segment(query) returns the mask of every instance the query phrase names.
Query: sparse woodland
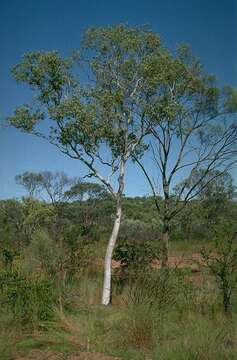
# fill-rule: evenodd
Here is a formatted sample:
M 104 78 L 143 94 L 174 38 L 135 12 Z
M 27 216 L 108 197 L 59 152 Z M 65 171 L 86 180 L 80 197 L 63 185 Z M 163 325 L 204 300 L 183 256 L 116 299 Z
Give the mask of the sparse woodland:
M 146 29 L 121 25 L 102 28 L 90 28 L 85 32 L 80 49 L 66 59 L 57 52 L 32 51 L 25 54 L 12 70 L 13 79 L 31 89 L 32 101 L 14 109 L 7 119 L 8 124 L 29 136 L 42 138 L 85 169 L 83 177 L 72 178 L 63 172 L 53 172 L 49 169 L 37 173 L 29 171 L 15 175 L 15 183 L 24 190 L 24 197 L 0 200 L 0 339 L 0 359 L 115 359 L 140 360 L 237 359 L 237 210 L 235 178 L 237 158 L 237 91 L 229 86 L 219 87 L 215 78 L 208 74 L 186 45 L 168 51 L 157 34 Z M 127 169 L 136 166 L 150 190 L 148 196 L 126 197 Z M 149 167 L 147 158 L 153 163 Z

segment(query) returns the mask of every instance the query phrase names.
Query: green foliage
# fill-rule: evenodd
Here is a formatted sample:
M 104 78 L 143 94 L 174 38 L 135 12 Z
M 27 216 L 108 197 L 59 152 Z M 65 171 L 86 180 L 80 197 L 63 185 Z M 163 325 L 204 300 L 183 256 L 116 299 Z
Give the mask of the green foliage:
M 138 206 L 134 206 L 134 213 L 132 214 L 128 214 L 132 217 L 130 218 L 125 218 L 123 221 L 119 237 L 121 243 L 122 242 L 127 241 L 135 243 L 144 242 L 150 242 L 154 241 L 159 237 L 160 233 L 160 228 L 155 219 L 151 219 L 151 221 L 147 221 L 141 220 L 136 219 L 137 215 L 138 215 L 136 211 L 138 208 L 138 212 L 140 211 L 139 206 L 138 204 Z M 127 209 L 125 206 L 125 214 Z M 148 216 L 150 215 L 149 213 Z
M 58 244 L 55 243 L 49 235 L 48 233 L 43 230 L 40 230 L 35 232 L 30 243 L 24 251 L 25 263 L 26 268 L 34 272 L 38 271 L 42 271 L 48 274 L 48 275 L 55 276 L 59 270 L 64 260 L 65 256 L 60 248 Z
M 37 325 L 39 321 L 51 319 L 53 312 L 53 307 L 55 303 L 52 282 L 48 279 L 41 276 L 33 277 L 27 277 L 21 274 L 17 269 L 7 269 L 7 268 L 0 271 L 0 298 L 1 308 L 11 312 L 14 317 L 14 321 L 22 325 L 26 324 Z
M 101 185 L 96 183 L 92 183 L 79 181 L 73 185 L 70 190 L 67 191 L 66 194 L 70 199 L 78 200 L 80 201 L 84 200 L 102 198 L 106 196 L 106 193 L 105 188 Z
M 69 188 L 75 183 L 76 179 L 69 178 L 64 172 L 56 172 L 44 171 L 36 173 L 27 171 L 21 174 L 15 175 L 15 180 L 17 184 L 23 186 L 27 192 L 27 195 L 31 198 L 37 198 L 49 200 L 53 205 L 57 205 L 61 202 L 67 198 L 66 193 Z
M 17 107 L 14 112 L 14 115 L 10 118 L 8 119 L 10 124 L 24 132 L 28 132 L 29 133 L 33 131 L 36 124 L 44 119 L 44 114 L 38 109 L 34 110 L 28 105 L 22 105 L 21 107 Z
M 23 56 L 22 62 L 15 66 L 12 71 L 14 78 L 19 82 L 24 82 L 30 85 L 33 89 L 37 89 L 39 92 L 39 99 L 45 104 L 57 102 L 58 98 L 58 94 L 64 86 L 66 86 L 71 79 L 71 77 L 68 71 L 70 67 L 71 61 L 70 59 L 66 60 L 62 59 L 57 52 L 53 51 L 48 53 L 42 52 L 33 51 L 28 53 Z
M 199 192 L 195 199 L 188 203 L 184 209 L 175 218 L 172 223 L 172 229 L 171 236 L 172 240 L 186 240 L 192 242 L 195 240 L 202 241 L 203 243 L 208 242 L 215 237 L 219 230 L 215 231 L 213 230 L 219 225 L 224 223 L 237 216 L 237 209 L 235 199 L 235 188 L 232 178 L 228 172 L 224 173 L 224 174 L 217 170 L 209 172 L 205 179 L 201 179 L 198 189 Z M 201 171 L 194 172 L 193 176 L 195 179 L 191 180 L 190 186 L 196 182 L 196 179 L 200 179 L 206 169 L 201 169 Z
M 39 183 L 41 179 L 40 174 L 28 172 L 24 172 L 23 174 L 17 175 L 15 176 L 15 180 L 17 184 L 22 185 L 27 191 L 29 196 L 32 197 L 36 194 L 39 188 Z
M 95 156 L 100 159 L 98 152 L 102 144 L 109 147 L 112 154 L 112 161 L 121 155 L 126 156 L 128 150 L 137 142 L 137 152 L 142 151 L 143 146 L 139 137 L 143 137 L 144 120 L 147 104 L 143 99 L 150 98 L 154 91 L 159 79 L 154 77 L 154 71 L 161 62 L 162 56 L 169 58 L 168 52 L 161 47 L 159 37 L 151 31 L 120 25 L 115 27 L 89 29 L 84 35 L 82 49 L 79 61 L 87 62 L 86 70 L 93 75 L 93 86 L 83 86 L 79 78 L 72 74 L 73 67 L 78 59 L 74 57 L 64 59 L 56 52 L 30 52 L 24 55 L 22 61 L 13 68 L 13 75 L 16 80 L 27 84 L 36 92 L 37 98 L 35 108 L 27 105 L 16 109 L 15 114 L 8 119 L 12 125 L 25 131 L 39 135 L 58 145 L 61 150 L 68 155 L 81 160 L 91 169 L 91 156 Z M 37 130 L 38 123 L 44 118 L 51 120 L 49 129 L 43 134 Z M 163 67 L 159 66 L 159 73 Z
M 141 272 L 146 271 L 150 266 L 153 259 L 157 258 L 157 254 L 154 250 L 150 244 L 142 243 L 132 243 L 126 242 L 118 245 L 115 249 L 113 258 L 121 263 L 121 269 L 117 269 L 120 274 L 122 270 L 122 275 L 123 279 L 127 279 L 127 278 L 131 280 L 135 278 Z
M 1 246 L 11 246 L 17 242 L 25 241 L 23 232 L 24 222 L 25 217 L 22 205 L 19 201 L 11 199 L 12 200 L 0 200 L 0 221 L 1 227 L 0 225 Z
M 16 255 L 16 251 L 15 251 L 11 249 L 4 248 L 1 250 L 0 257 L 0 258 L 3 262 L 4 266 L 11 266 L 13 263 L 13 261 Z
M 237 246 L 236 242 L 237 238 L 237 233 L 235 224 L 230 221 L 222 226 L 222 228 L 218 227 L 218 231 L 214 240 L 214 247 L 211 252 L 204 249 L 202 251 L 202 255 L 208 267 L 216 278 L 218 286 L 222 294 L 223 301 L 223 305 L 225 312 L 229 311 L 231 304 L 231 300 L 234 290 L 237 286 Z
M 233 89 L 233 88 L 229 86 L 225 86 L 223 90 L 225 98 L 225 106 L 228 111 L 235 113 L 237 109 L 237 93 L 236 89 Z
M 151 265 L 153 260 L 159 258 L 159 251 L 157 239 L 159 233 L 156 224 L 149 224 L 139 220 L 125 219 L 122 224 L 117 246 L 115 248 L 113 258 L 120 262 L 120 268 L 118 268 L 116 272 L 118 276 L 113 279 L 119 283 L 125 283 L 127 280 L 132 281 L 142 272 L 148 271 Z
M 204 168 L 198 168 L 192 172 L 191 176 L 186 179 L 176 186 L 175 191 L 178 192 L 180 188 L 185 184 L 187 189 L 192 189 L 195 185 L 195 193 L 197 193 L 196 198 L 202 200 L 217 201 L 218 199 L 222 201 L 235 199 L 235 192 L 236 188 L 233 183 L 233 179 L 227 171 L 223 172 L 219 170 L 212 170 L 208 171 Z
M 53 222 L 55 222 L 56 216 L 55 210 L 53 206 L 41 201 L 35 200 L 31 198 L 26 198 L 22 200 L 23 205 L 24 219 L 23 226 L 23 230 L 26 236 L 28 241 L 30 240 L 35 231 L 39 230 L 42 227 L 46 227 Z

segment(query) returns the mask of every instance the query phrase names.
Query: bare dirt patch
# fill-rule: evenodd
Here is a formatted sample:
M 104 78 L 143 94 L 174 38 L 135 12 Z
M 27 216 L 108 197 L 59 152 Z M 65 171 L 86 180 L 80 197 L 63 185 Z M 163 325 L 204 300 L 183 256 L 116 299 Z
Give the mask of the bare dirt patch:
M 198 272 L 202 270 L 203 266 L 205 266 L 203 259 L 200 253 L 193 253 L 189 255 L 182 255 L 170 256 L 168 260 L 168 263 L 169 267 L 174 268 L 182 269 L 183 268 L 187 268 L 191 269 L 192 272 Z M 160 268 L 161 266 L 160 262 L 157 258 L 157 260 L 153 261 L 152 266 L 154 268 Z

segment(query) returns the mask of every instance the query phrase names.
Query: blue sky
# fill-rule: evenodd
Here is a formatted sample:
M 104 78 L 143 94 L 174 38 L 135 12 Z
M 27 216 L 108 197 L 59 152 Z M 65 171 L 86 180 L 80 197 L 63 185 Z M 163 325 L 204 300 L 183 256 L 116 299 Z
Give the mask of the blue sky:
M 232 0 L 219 1 L 215 0 L 110 0 L 56 0 L 52 1 L 46 0 L 35 1 L 31 0 L 0 1 L 0 44 L 1 48 L 0 65 L 0 122 L 11 113 L 16 106 L 27 101 L 29 94 L 25 88 L 16 84 L 11 78 L 10 68 L 19 61 L 23 53 L 32 50 L 58 50 L 64 55 L 68 55 L 71 50 L 79 47 L 81 35 L 88 26 L 96 25 L 100 26 L 124 23 L 131 25 L 148 25 L 159 34 L 166 45 L 171 49 L 181 42 L 190 43 L 194 53 L 199 57 L 209 73 L 215 74 L 221 85 L 225 83 L 237 86 L 237 10 L 236 1 Z M 44 141 L 22 133 L 12 128 L 0 128 L 0 198 L 21 197 L 24 191 L 14 183 L 14 176 L 24 171 L 62 170 L 72 176 L 83 175 L 84 170 L 79 161 L 70 160 Z M 149 189 L 141 174 L 133 166 L 128 170 L 126 194 L 133 196 L 147 194 Z

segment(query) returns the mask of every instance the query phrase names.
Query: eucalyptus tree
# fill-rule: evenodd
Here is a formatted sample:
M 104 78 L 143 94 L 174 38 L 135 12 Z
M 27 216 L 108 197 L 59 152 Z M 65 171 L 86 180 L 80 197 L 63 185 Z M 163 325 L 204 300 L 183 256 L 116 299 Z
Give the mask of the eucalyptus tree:
M 179 184 L 174 189 L 178 192 L 180 187 L 183 186 L 183 183 L 185 180 L 186 184 L 187 191 L 190 190 L 196 183 L 196 191 L 197 193 L 196 198 L 201 201 L 214 201 L 218 200 L 222 202 L 226 200 L 229 201 L 233 201 L 236 196 L 236 187 L 234 184 L 234 180 L 230 173 L 227 171 L 224 172 L 220 170 L 216 170 L 210 171 L 208 173 L 205 177 L 203 176 L 206 170 L 207 169 L 201 168 L 194 171 L 192 178 L 191 177 L 187 183 L 187 179 L 184 180 Z
M 181 46 L 175 55 L 165 57 L 163 63 L 158 63 L 159 67 L 167 69 L 164 71 L 155 70 L 154 78 L 159 75 L 161 86 L 157 87 L 158 97 L 155 93 L 152 106 L 150 106 L 148 119 L 151 129 L 152 136 L 151 145 L 155 169 L 164 200 L 164 205 L 158 209 L 163 223 L 163 231 L 161 249 L 161 265 L 165 268 L 168 264 L 168 248 L 170 233 L 170 227 L 173 219 L 186 205 L 188 201 L 197 197 L 199 193 L 215 179 L 225 174 L 235 163 L 237 159 L 237 151 L 236 147 L 237 137 L 237 125 L 236 121 L 237 103 L 237 91 L 227 86 L 221 89 L 217 86 L 215 77 L 206 75 L 199 61 L 193 57 L 187 47 Z M 149 181 L 155 199 L 156 197 L 156 187 L 147 168 L 140 160 L 135 157 L 142 170 Z M 175 185 L 182 179 L 180 186 Z
M 155 63 L 160 62 L 166 52 L 162 47 L 158 36 L 147 29 L 132 28 L 122 25 L 113 27 L 89 29 L 84 36 L 79 56 L 73 56 L 67 59 L 63 58 L 56 52 L 30 52 L 24 55 L 22 60 L 13 70 L 14 77 L 19 82 L 28 84 L 36 95 L 31 105 L 27 104 L 17 108 L 13 116 L 9 118 L 11 124 L 25 132 L 44 138 L 54 145 L 63 153 L 71 158 L 80 160 L 88 171 L 87 175 L 101 181 L 116 203 L 116 212 L 113 228 L 106 251 L 102 303 L 106 305 L 110 303 L 111 283 L 111 263 L 113 250 L 116 242 L 120 226 L 122 213 L 122 196 L 124 191 L 126 166 L 132 155 L 141 156 L 145 148 L 142 140 L 149 130 L 146 120 L 149 103 L 159 78 L 154 78 Z
M 38 174 L 39 176 L 39 185 L 44 193 L 45 193 L 52 205 L 56 206 L 65 201 L 68 199 L 67 191 L 75 184 L 77 180 L 74 178 L 70 178 L 66 173 L 62 171 L 60 172 L 58 171 L 54 173 L 50 171 L 43 171 Z
M 27 171 L 25 173 L 19 174 L 15 176 L 15 180 L 16 184 L 23 186 L 27 193 L 27 194 L 30 198 L 34 198 L 39 193 L 40 187 L 40 174 Z
M 47 200 L 55 206 L 59 203 L 63 201 L 68 197 L 67 192 L 76 182 L 76 179 L 70 178 L 63 172 L 58 171 L 54 173 L 50 171 L 34 172 L 30 172 L 28 171 L 21 174 L 16 175 L 15 178 L 16 183 L 24 187 L 28 194 L 30 198 L 38 197 L 47 201 Z
M 65 194 L 69 199 L 77 200 L 81 201 L 85 200 L 98 199 L 103 199 L 106 195 L 107 194 L 104 186 L 100 185 L 101 184 L 95 183 L 87 182 L 79 180 L 79 181 L 75 182 L 71 187 Z

